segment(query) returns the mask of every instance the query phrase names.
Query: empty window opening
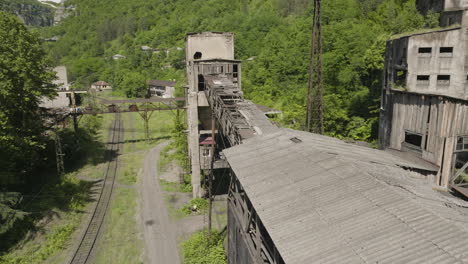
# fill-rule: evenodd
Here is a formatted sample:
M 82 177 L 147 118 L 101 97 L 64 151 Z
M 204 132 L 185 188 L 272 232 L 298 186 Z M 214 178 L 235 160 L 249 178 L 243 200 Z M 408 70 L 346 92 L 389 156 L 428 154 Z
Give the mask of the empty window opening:
M 404 145 L 410 149 L 411 150 L 421 151 L 422 148 L 421 147 L 423 140 L 423 135 L 408 131 L 405 131 L 405 134 Z
M 468 136 L 462 136 L 457 138 L 456 150 L 454 154 L 453 171 L 453 177 L 452 181 L 457 184 L 463 183 L 467 183 L 468 181 L 468 168 L 466 167 L 468 162 Z
M 451 53 L 449 54 L 453 53 L 453 47 L 441 47 L 440 49 L 440 53 Z
M 430 76 L 428 75 L 417 75 L 417 85 L 429 85 Z
M 407 71 L 403 70 L 397 70 L 395 73 L 395 81 L 394 81 L 397 86 L 404 86 L 406 83 Z
M 202 53 L 200 52 L 195 52 L 194 56 L 195 57 L 193 58 L 197 60 L 202 58 Z
M 431 54 L 432 52 L 432 48 L 430 47 L 421 47 L 418 49 L 418 53 L 421 54 Z
M 198 91 L 204 91 L 206 86 L 205 85 L 205 81 L 203 75 L 198 75 Z
M 437 84 L 440 85 L 449 85 L 450 83 L 450 75 L 438 75 L 437 78 Z
M 456 147 L 456 151 L 468 151 L 468 136 L 464 136 L 466 137 L 458 137 Z
M 205 157 L 209 157 L 210 155 L 210 149 L 203 149 L 203 156 Z
M 238 66 L 239 65 L 235 64 L 233 66 L 233 77 L 236 78 L 238 77 Z

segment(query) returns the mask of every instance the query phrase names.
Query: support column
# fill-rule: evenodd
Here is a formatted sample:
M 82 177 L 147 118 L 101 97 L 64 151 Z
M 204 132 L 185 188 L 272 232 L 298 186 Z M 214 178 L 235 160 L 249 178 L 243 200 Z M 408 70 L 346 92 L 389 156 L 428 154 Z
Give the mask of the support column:
M 198 96 L 197 92 L 188 92 L 188 97 L 187 104 L 188 102 L 187 111 L 188 136 L 189 151 L 191 166 L 191 181 L 193 188 L 193 198 L 200 197 L 202 196 L 201 188 L 201 173 L 199 151 L 200 153 L 199 142 L 198 115 Z

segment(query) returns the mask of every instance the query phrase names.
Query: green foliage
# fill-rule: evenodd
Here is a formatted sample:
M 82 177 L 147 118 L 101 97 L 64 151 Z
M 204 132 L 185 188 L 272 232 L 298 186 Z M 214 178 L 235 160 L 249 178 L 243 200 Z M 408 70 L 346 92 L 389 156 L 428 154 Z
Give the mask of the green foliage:
M 54 96 L 52 81 L 55 75 L 48 70 L 50 69 L 38 37 L 28 31 L 24 25 L 16 18 L 0 11 L 0 123 L 0 168 L 0 181 L 2 185 L 18 183 L 26 181 L 40 161 L 40 152 L 45 146 L 44 128 L 38 105 L 41 96 Z
M 42 31 L 45 36 L 61 36 L 60 40 L 50 46 L 50 56 L 72 67 L 73 79 L 85 86 L 91 82 L 100 79 L 107 81 L 130 97 L 142 96 L 144 92 L 140 85 L 144 79 L 176 79 L 178 83 L 178 94 L 182 95 L 180 85 L 186 83 L 184 67 L 184 51 L 176 47 L 184 47 L 185 32 L 216 31 L 230 31 L 236 34 L 236 57 L 243 60 L 256 55 L 255 60 L 245 62 L 243 66 L 243 89 L 248 99 L 283 111 L 282 125 L 298 129 L 304 128 L 310 47 L 310 27 L 313 11 L 313 2 L 302 0 L 260 0 L 227 2 L 223 0 L 195 1 L 187 0 L 165 1 L 143 1 L 105 0 L 101 1 L 69 0 L 69 4 L 75 5 L 79 14 L 68 18 L 59 26 Z M 373 110 L 378 108 L 382 82 L 385 42 L 391 35 L 437 25 L 438 15 L 431 13 L 425 18 L 416 11 L 415 0 L 331 0 L 323 2 L 323 72 L 325 91 L 325 133 L 335 137 L 373 140 L 377 136 L 372 126 L 379 114 Z M 168 51 L 152 52 L 140 50 L 143 45 Z M 110 57 L 117 53 L 125 55 L 126 59 L 114 61 Z
M 122 81 L 119 85 L 120 88 L 126 91 L 125 92 L 127 97 L 144 97 L 147 93 L 147 86 L 145 77 L 141 74 L 140 73 L 130 72 L 124 76 Z
M 187 240 L 182 243 L 183 264 L 223 264 L 227 263 L 226 258 L 224 253 L 223 242 L 223 236 L 217 231 L 213 229 L 211 237 L 208 237 L 207 231 L 201 231 L 194 234 Z
M 208 201 L 202 198 L 195 198 L 191 200 L 190 200 L 189 204 L 184 205 L 180 210 L 186 215 L 190 215 L 193 211 L 194 208 L 196 208 L 196 212 L 199 213 L 201 213 L 205 211 L 208 207 Z

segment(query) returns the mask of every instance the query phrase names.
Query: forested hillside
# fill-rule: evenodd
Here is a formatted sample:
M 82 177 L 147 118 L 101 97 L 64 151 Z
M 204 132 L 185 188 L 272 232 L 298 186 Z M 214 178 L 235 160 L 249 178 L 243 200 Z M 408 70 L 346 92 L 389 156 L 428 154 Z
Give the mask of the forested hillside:
M 60 36 L 58 43 L 47 44 L 50 55 L 56 64 L 68 65 L 75 88 L 86 88 L 94 81 L 105 80 L 130 97 L 141 95 L 147 79 L 177 79 L 180 86 L 184 83 L 184 50 L 184 40 L 186 32 L 215 31 L 230 31 L 236 33 L 236 57 L 244 61 L 243 74 L 243 88 L 247 97 L 255 102 L 280 109 L 284 112 L 282 125 L 302 129 L 305 117 L 305 103 L 308 75 L 312 1 L 302 0 L 241 0 L 237 1 L 219 0 L 99 0 L 69 0 L 65 3 L 76 7 L 76 16 L 67 18 L 59 26 L 42 30 L 45 37 Z M 323 28 L 325 103 L 325 115 L 326 133 L 333 136 L 361 140 L 372 140 L 376 135 L 372 132 L 377 123 L 385 41 L 393 34 L 436 25 L 437 17 L 431 14 L 426 19 L 416 12 L 415 0 L 323 0 Z M 159 52 L 143 51 L 140 46 L 169 50 Z M 125 55 L 126 59 L 115 61 L 110 58 L 116 54 Z

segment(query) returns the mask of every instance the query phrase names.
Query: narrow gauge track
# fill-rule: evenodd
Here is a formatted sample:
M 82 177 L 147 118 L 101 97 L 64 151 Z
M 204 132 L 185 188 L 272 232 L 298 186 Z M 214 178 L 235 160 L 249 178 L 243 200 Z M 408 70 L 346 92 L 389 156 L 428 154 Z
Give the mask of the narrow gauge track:
M 80 244 L 74 253 L 73 257 L 70 262 L 70 264 L 83 264 L 88 263 L 102 225 L 104 220 L 111 196 L 118 166 L 118 154 L 120 147 L 119 147 L 123 139 L 123 124 L 119 113 L 117 113 L 111 127 L 111 135 L 109 138 L 112 140 L 108 143 L 107 150 L 107 154 L 110 160 L 108 162 L 104 177 L 103 183 L 99 197 L 95 208 L 93 214 L 84 234 L 81 238 Z

